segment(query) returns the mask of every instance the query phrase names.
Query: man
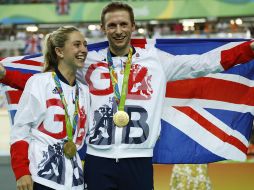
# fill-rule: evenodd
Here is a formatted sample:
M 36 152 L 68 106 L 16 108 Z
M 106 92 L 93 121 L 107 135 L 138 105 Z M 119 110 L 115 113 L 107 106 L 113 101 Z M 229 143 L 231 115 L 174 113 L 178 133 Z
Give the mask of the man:
M 152 163 L 153 149 L 160 132 L 160 122 L 167 81 L 203 76 L 211 72 L 218 72 L 254 58 L 254 43 L 247 42 L 229 50 L 214 52 L 210 52 L 203 55 L 191 55 L 175 56 L 161 51 L 153 47 L 143 48 L 139 48 L 131 46 L 131 35 L 135 28 L 134 16 L 132 8 L 128 4 L 117 2 L 112 2 L 103 9 L 101 17 L 101 27 L 108 39 L 109 43 L 109 47 L 98 51 L 93 51 L 89 52 L 84 69 L 80 70 L 78 76 L 80 80 L 84 81 L 88 84 L 91 95 L 92 102 L 91 107 L 91 118 L 86 140 L 87 144 L 87 154 L 85 160 L 85 181 L 89 190 L 153 190 L 153 172 Z M 3 82 L 10 80 L 13 85 L 23 86 L 15 83 L 10 74 L 7 72 Z

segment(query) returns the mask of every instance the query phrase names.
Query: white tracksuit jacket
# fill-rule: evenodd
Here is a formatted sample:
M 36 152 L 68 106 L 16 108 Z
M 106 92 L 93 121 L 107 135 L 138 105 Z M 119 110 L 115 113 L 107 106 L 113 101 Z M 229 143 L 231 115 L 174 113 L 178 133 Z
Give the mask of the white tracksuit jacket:
M 50 72 L 33 75 L 28 81 L 20 100 L 17 113 L 16 112 L 14 125 L 11 131 L 11 147 L 12 165 L 16 178 L 31 173 L 33 181 L 54 189 L 65 190 L 83 190 L 84 186 L 83 171 L 81 161 L 79 155 L 74 156 L 72 160 L 66 158 L 63 154 L 63 146 L 64 142 L 67 138 L 65 122 L 65 112 L 53 78 L 51 72 Z M 79 118 L 77 127 L 73 136 L 73 139 L 78 149 L 82 147 L 84 143 L 86 118 L 88 117 L 90 102 L 88 87 L 78 82 L 79 90 Z M 68 111 L 72 122 L 75 105 L 73 102 L 75 99 L 76 86 L 70 86 L 64 82 L 60 81 L 68 107 Z M 24 154 L 26 153 L 28 148 L 28 154 Z M 25 159 L 28 157 L 29 161 Z

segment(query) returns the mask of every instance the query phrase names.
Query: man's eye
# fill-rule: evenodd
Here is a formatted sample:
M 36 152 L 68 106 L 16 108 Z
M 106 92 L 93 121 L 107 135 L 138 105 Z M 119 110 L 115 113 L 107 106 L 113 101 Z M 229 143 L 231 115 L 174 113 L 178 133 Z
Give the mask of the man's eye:
M 114 26 L 116 25 L 108 25 L 108 28 L 112 28 L 111 29 L 116 27 Z

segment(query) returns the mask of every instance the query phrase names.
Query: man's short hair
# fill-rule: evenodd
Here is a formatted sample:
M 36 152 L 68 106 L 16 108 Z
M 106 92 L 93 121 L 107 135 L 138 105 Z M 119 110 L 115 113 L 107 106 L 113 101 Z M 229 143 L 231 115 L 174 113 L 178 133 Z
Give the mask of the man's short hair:
M 135 23 L 134 19 L 134 15 L 133 10 L 131 6 L 125 3 L 119 2 L 112 2 L 110 3 L 103 8 L 101 15 L 101 23 L 103 27 L 105 23 L 105 17 L 106 13 L 111 12 L 117 11 L 120 10 L 124 10 L 128 12 L 130 16 L 131 23 L 133 24 Z

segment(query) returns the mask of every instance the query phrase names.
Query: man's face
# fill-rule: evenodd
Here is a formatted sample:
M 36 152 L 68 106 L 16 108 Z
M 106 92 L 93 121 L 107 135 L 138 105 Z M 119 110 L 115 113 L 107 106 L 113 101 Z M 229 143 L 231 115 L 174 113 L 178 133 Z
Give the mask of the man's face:
M 127 54 L 129 50 L 130 41 L 132 32 L 135 30 L 135 24 L 131 22 L 129 13 L 127 11 L 123 10 L 116 10 L 118 11 L 110 12 L 106 13 L 104 19 L 104 24 L 102 27 L 103 32 L 105 33 L 108 39 L 110 47 L 110 50 L 115 54 L 120 56 L 123 55 Z

